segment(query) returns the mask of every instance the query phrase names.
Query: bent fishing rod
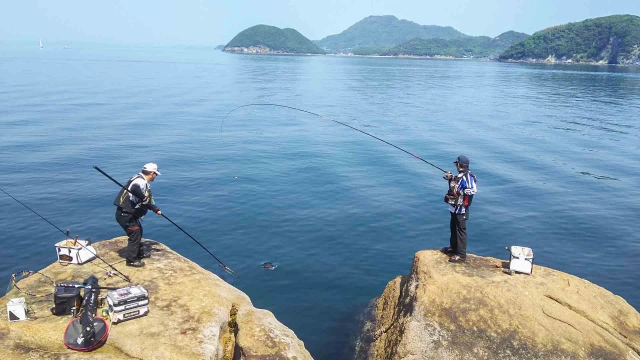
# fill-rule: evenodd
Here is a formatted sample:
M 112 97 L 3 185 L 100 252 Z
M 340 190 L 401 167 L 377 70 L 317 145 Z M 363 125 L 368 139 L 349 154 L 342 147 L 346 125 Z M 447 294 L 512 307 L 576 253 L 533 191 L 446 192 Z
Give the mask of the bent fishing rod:
M 0 188 L 0 192 L 1 191 L 8 196 L 29 210 L 35 214 L 55 228 L 62 233 L 69 239 L 69 231 L 65 232 L 52 223 L 35 211 L 28 206 L 17 199 L 8 193 L 4 190 Z M 83 248 L 88 251 L 111 268 L 111 269 L 115 271 L 119 277 L 123 278 L 126 282 L 131 282 L 130 278 L 126 275 L 121 272 L 116 268 L 110 264 L 101 257 L 96 254 L 98 253 L 93 252 L 80 242 L 75 242 Z
M 220 126 L 220 132 L 222 132 L 222 127 L 227 117 L 233 112 L 237 110 L 245 107 L 256 106 L 269 106 L 280 107 L 294 110 L 302 112 L 316 116 L 331 121 L 349 128 L 376 139 L 401 151 L 408 154 L 421 161 L 436 168 L 441 171 L 446 173 L 447 171 L 402 148 L 376 136 L 342 122 L 333 119 L 326 116 L 322 115 L 309 111 L 285 105 L 276 104 L 270 103 L 254 103 L 252 104 L 248 104 L 236 107 L 227 113 L 223 119 Z
M 168 221 L 180 230 L 190 238 L 194 241 L 208 253 L 216 260 L 218 261 L 220 267 L 224 268 L 224 271 L 238 278 L 240 276 L 227 266 L 220 260 L 216 256 L 197 240 L 181 227 L 170 219 L 163 212 L 160 216 L 164 217 Z M 112 181 L 130 194 L 142 201 L 144 201 L 144 199 L 131 192 L 131 191 L 105 172 L 96 166 L 93 166 L 93 168 Z

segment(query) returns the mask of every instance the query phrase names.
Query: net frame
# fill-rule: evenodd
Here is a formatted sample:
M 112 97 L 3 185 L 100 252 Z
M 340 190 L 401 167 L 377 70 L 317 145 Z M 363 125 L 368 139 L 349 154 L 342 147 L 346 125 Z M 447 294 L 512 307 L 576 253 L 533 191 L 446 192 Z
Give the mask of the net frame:
M 6 294 L 13 290 L 14 288 L 30 297 L 48 297 L 53 295 L 55 290 L 55 281 L 50 277 L 38 271 L 24 270 L 11 275 L 11 279 L 9 284 L 5 293 Z M 54 289 L 50 292 L 45 294 L 36 294 L 23 288 L 18 285 L 19 282 L 36 274 L 51 282 L 51 288 Z

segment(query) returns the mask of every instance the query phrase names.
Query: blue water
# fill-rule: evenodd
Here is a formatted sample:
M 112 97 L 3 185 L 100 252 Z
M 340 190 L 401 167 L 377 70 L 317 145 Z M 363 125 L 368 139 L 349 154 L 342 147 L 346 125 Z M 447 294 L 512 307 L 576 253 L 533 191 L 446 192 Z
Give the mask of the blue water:
M 415 251 L 448 245 L 448 212 L 442 198 L 447 187 L 438 170 L 378 141 L 324 119 L 281 108 L 243 108 L 231 114 L 220 129 L 224 115 L 241 104 L 270 102 L 303 108 L 355 126 L 402 147 L 439 166 L 452 170 L 455 156 L 466 153 L 480 184 L 469 223 L 469 252 L 506 259 L 505 245 L 532 246 L 537 264 L 565 271 L 603 286 L 640 309 L 638 219 L 640 215 L 640 72 L 631 68 L 510 64 L 477 61 L 233 55 L 197 47 L 123 47 L 79 43 L 66 49 L 51 43 L 41 50 L 31 44 L 0 44 L 0 186 L 61 228 L 84 237 L 107 239 L 124 234 L 114 219 L 115 185 L 91 168 L 97 165 L 123 183 L 146 162 L 158 162 L 162 174 L 153 185 L 156 201 L 166 215 L 186 229 L 242 277 L 231 283 L 250 296 L 255 306 L 269 310 L 296 333 L 316 359 L 345 359 L 358 314 L 396 275 L 408 274 Z M 41 268 L 55 261 L 53 244 L 63 235 L 9 198 L 0 193 L 0 279 L 7 283 L 11 272 Z M 160 217 L 150 214 L 144 220 L 145 236 L 164 243 L 208 269 L 218 271 L 217 263 L 190 239 Z M 275 271 L 265 271 L 260 265 L 266 261 L 279 265 Z

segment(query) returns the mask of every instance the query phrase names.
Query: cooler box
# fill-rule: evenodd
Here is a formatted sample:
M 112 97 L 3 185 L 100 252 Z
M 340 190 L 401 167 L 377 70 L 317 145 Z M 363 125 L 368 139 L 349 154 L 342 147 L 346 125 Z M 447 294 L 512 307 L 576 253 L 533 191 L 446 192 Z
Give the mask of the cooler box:
M 506 248 L 510 253 L 510 257 L 509 268 L 510 272 L 517 272 L 527 274 L 531 274 L 533 269 L 533 264 L 534 258 L 533 251 L 531 248 L 519 246 L 513 246 Z
M 80 307 L 82 300 L 79 287 L 71 287 L 55 286 L 54 297 L 54 306 L 51 312 L 55 315 L 73 315 Z M 80 283 L 76 281 L 69 281 L 60 285 L 80 285 Z
M 94 259 L 97 253 L 95 249 L 91 246 L 89 240 L 80 240 L 66 239 L 55 244 L 58 260 L 60 263 L 73 264 L 82 264 Z
M 113 323 L 117 323 L 146 315 L 149 311 L 148 304 L 149 304 L 148 293 L 142 286 L 137 285 L 133 286 L 114 290 L 107 292 L 107 299 L 109 314 Z

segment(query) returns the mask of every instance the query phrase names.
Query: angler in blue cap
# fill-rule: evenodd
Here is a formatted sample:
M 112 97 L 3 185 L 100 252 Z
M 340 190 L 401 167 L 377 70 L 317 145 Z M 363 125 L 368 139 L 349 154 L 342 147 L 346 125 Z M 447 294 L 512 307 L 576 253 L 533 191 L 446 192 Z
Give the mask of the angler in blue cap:
M 469 209 L 474 195 L 477 191 L 476 176 L 469 171 L 469 158 L 463 155 L 459 155 L 455 162 L 459 174 L 454 176 L 451 172 L 445 172 L 444 179 L 448 181 L 449 189 L 443 200 L 448 204 L 451 215 L 450 226 L 450 246 L 442 248 L 442 252 L 451 256 L 448 262 L 462 262 L 466 261 L 467 234 L 466 223 L 469 216 Z

